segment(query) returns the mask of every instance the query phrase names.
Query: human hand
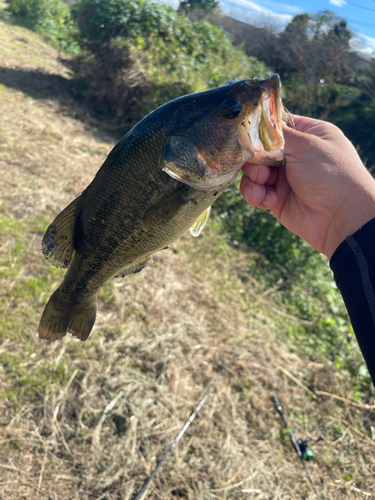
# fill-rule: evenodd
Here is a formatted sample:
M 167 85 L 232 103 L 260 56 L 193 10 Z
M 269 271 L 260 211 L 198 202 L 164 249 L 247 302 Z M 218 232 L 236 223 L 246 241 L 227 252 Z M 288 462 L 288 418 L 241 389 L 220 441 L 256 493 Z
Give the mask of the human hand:
M 296 129 L 284 127 L 286 167 L 275 168 L 248 163 L 243 166 L 243 175 L 240 186 L 241 194 L 250 205 L 270 210 L 285 227 L 305 240 L 314 248 L 330 258 L 342 241 L 375 216 L 375 181 L 362 163 L 354 147 L 337 127 L 329 123 L 305 117 L 293 115 Z

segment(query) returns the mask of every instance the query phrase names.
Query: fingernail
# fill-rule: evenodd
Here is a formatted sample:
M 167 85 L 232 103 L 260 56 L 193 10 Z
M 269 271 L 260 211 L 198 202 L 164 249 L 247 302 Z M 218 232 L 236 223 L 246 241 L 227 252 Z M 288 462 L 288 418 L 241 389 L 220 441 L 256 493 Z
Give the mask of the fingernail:
M 259 166 L 255 166 L 253 164 L 250 170 L 249 168 L 249 178 L 254 182 L 256 182 L 257 181 Z
M 247 186 L 244 191 L 245 198 L 249 203 L 249 201 L 251 197 L 252 191 L 252 187 L 248 186 Z
M 266 194 L 263 200 L 263 205 L 267 207 L 270 205 L 271 197 L 269 194 Z

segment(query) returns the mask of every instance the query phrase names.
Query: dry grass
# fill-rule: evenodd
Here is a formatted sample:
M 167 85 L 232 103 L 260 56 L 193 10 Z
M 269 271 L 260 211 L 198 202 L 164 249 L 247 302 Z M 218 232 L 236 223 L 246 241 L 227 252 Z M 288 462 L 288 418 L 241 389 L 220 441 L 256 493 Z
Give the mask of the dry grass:
M 312 397 L 317 389 L 347 398 L 351 382 L 331 366 L 309 363 L 288 351 L 278 339 L 280 328 L 291 328 L 298 319 L 288 317 L 254 279 L 244 275 L 243 262 L 252 256 L 229 248 L 209 227 L 198 240 L 187 237 L 154 257 L 153 261 L 141 274 L 107 285 L 101 293 L 98 318 L 91 338 L 84 344 L 69 336 L 56 343 L 41 342 L 35 331 L 46 299 L 63 275 L 49 266 L 38 250 L 44 227 L 91 179 L 114 142 L 73 117 L 70 95 L 57 85 L 55 97 L 33 99 L 27 91 L 27 74 L 23 73 L 22 91 L 14 84 L 0 87 L 1 246 L 0 251 L 1 290 L 0 357 L 4 360 L 0 368 L 0 499 L 132 499 L 172 442 L 189 415 L 242 339 L 246 339 L 229 369 L 148 490 L 146 499 L 316 499 L 289 441 L 282 439 L 280 420 L 270 396 L 276 391 L 297 437 L 326 435 L 326 440 L 315 446 L 316 460 L 307 464 L 320 498 L 375 498 L 375 448 L 374 411 L 324 396 Z M 0 66 L 17 71 L 26 69 L 35 75 L 42 66 L 41 82 L 47 74 L 69 78 L 65 68 L 57 61 L 56 53 L 26 31 L 1 24 Z M 15 39 L 21 33 L 28 41 L 29 52 Z M 35 67 L 32 59 L 41 59 Z

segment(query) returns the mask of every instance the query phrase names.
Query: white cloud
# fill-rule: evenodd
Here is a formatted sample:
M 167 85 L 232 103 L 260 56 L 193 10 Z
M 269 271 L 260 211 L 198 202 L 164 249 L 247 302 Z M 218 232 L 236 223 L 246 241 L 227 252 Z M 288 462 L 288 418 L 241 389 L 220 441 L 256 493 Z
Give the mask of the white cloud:
M 262 4 L 266 7 L 272 9 L 270 10 L 279 12 L 282 11 L 285 13 L 299 14 L 300 13 L 305 12 L 305 10 L 298 6 L 280 3 L 279 2 L 275 2 L 271 0 L 262 0 Z
M 375 37 L 370 37 L 361 33 L 355 32 L 352 34 L 354 35 L 350 42 L 351 42 L 351 47 L 355 50 L 369 55 L 375 57 Z
M 276 2 L 272 0 L 262 0 L 262 6 L 249 0 L 220 0 L 220 6 L 226 10 L 229 14 L 238 19 L 253 24 L 273 22 L 280 26 L 284 26 L 289 23 L 293 16 L 291 14 L 295 15 L 304 11 L 303 9 L 297 6 L 286 4 Z M 155 0 L 161 3 L 165 2 L 172 6 L 176 10 L 179 5 L 179 0 Z M 344 0 L 332 0 L 335 1 L 346 1 Z M 282 12 L 284 13 L 277 13 L 274 11 Z
M 267 4 L 272 10 L 262 5 L 260 5 L 249 0 L 224 0 L 220 2 L 222 5 L 229 4 L 232 6 L 239 6 L 249 10 L 260 12 L 268 14 L 275 14 L 274 10 L 279 10 L 296 13 L 301 12 L 301 9 L 298 7 L 286 4 L 276 3 L 270 0 L 263 2 Z
M 270 12 L 269 10 L 259 5 L 248 0 L 233 0 L 227 1 L 225 0 L 220 3 L 223 5 L 227 5 L 231 7 L 241 7 L 247 10 L 258 12 L 267 13 L 265 12 Z
M 237 19 L 252 25 L 262 25 L 271 24 L 278 28 L 281 28 L 287 25 L 291 20 L 293 16 L 290 14 L 282 14 L 276 13 L 269 9 L 249 0 L 223 0 L 219 3 L 229 15 Z M 293 8 L 293 6 L 288 6 L 284 4 L 278 4 L 279 8 L 281 6 Z
M 338 7 L 343 7 L 341 6 L 347 5 L 347 2 L 344 0 L 329 0 L 329 2 L 330 4 Z

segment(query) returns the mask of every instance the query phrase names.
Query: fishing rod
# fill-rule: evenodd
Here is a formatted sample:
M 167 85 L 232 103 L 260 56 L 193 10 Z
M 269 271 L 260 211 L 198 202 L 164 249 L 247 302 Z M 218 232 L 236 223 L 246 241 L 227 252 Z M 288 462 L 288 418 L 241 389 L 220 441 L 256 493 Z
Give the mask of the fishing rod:
M 161 468 L 190 425 L 216 386 L 219 381 L 226 372 L 237 355 L 239 350 L 242 345 L 249 337 L 248 334 L 239 344 L 229 361 L 224 365 L 220 372 L 207 391 L 180 431 L 171 445 L 165 454 L 135 497 L 134 500 L 142 500 L 147 490 L 157 473 Z M 313 455 L 306 443 L 313 440 L 309 438 L 304 441 L 301 440 L 297 441 L 288 426 L 279 401 L 275 393 L 273 397 L 278 411 L 281 417 L 285 427 L 287 429 L 294 447 L 300 458 L 303 469 L 312 487 L 315 494 L 317 494 L 308 471 L 305 465 L 304 459 L 309 460 L 311 459 Z M 320 436 L 315 442 L 322 440 L 325 436 Z
M 311 485 L 315 494 L 318 496 L 310 475 L 304 460 L 309 461 L 313 459 L 313 453 L 308 446 L 308 442 L 312 441 L 317 442 L 324 440 L 324 435 L 320 435 L 318 439 L 309 438 L 302 440 L 300 439 L 297 441 L 291 429 L 288 425 L 281 405 L 276 394 L 274 392 L 273 397 L 276 408 L 288 433 L 293 446 L 300 459 L 304 473 Z
M 153 480 L 159 470 L 163 465 L 165 461 L 169 456 L 184 434 L 210 395 L 216 386 L 219 381 L 223 376 L 226 372 L 235 358 L 237 357 L 239 349 L 241 348 L 243 343 L 248 339 L 250 335 L 248 335 L 241 340 L 230 359 L 223 367 L 193 412 L 180 431 L 171 445 L 150 476 L 136 496 L 133 500 L 142 500 L 150 484 Z

